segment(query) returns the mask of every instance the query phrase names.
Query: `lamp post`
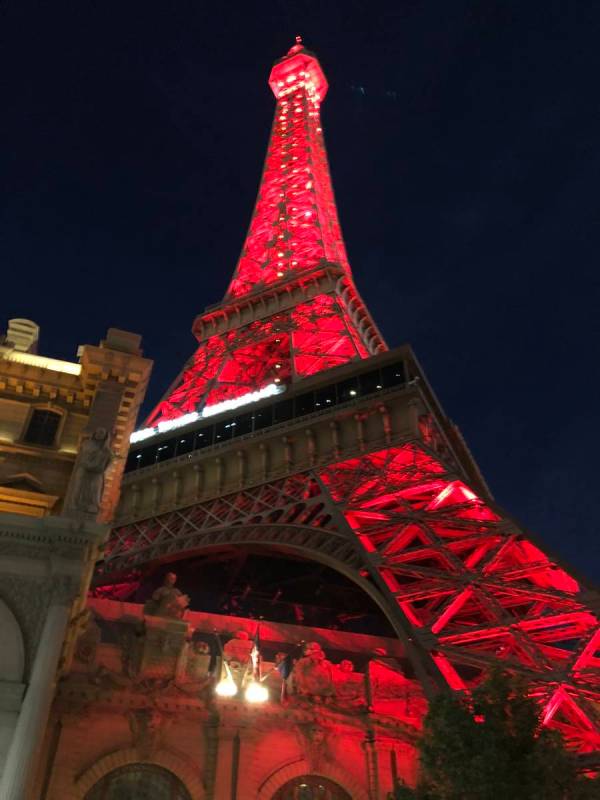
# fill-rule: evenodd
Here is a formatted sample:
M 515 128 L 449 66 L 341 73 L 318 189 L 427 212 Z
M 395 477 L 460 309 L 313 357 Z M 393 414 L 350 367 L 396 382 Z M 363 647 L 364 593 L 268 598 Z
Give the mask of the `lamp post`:
M 242 683 L 245 683 L 244 698 L 248 703 L 257 704 L 266 702 L 269 698 L 269 690 L 264 684 L 260 672 L 260 659 L 257 642 L 255 642 Z M 215 685 L 215 693 L 221 698 L 232 698 L 238 694 L 240 688 L 237 683 L 226 659 L 221 644 L 220 637 L 216 634 L 222 661 L 220 681 Z M 249 681 L 246 679 L 250 675 Z

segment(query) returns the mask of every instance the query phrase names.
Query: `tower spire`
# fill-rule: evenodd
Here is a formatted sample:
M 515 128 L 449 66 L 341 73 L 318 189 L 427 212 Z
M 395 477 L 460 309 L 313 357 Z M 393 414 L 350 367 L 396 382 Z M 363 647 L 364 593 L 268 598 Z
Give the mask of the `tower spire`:
M 353 283 L 337 213 L 320 118 L 320 107 L 329 86 L 316 56 L 305 48 L 299 35 L 293 47 L 273 65 L 268 81 L 276 99 L 275 114 L 254 212 L 237 266 L 222 303 L 197 317 L 193 329 L 200 346 L 146 422 L 153 427 L 184 417 L 193 421 L 194 416 L 206 414 L 224 402 L 255 395 L 272 386 L 279 391 L 302 378 L 387 349 Z
M 296 42 L 284 57 L 275 62 L 269 78 L 269 84 L 277 101 L 265 165 L 253 216 L 237 267 L 227 295 L 237 297 L 318 267 L 326 263 L 334 264 L 349 275 L 350 271 L 337 215 L 320 118 L 320 105 L 328 91 L 328 84 L 317 58 L 303 46 L 301 36 L 296 36 Z

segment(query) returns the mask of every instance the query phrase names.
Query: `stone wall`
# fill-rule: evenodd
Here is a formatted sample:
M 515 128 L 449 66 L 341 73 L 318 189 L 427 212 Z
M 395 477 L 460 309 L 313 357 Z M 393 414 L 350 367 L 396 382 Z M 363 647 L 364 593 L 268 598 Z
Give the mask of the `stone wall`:
M 211 800 L 226 798 L 269 800 L 289 779 L 306 774 L 321 775 L 340 785 L 356 800 L 382 800 L 392 788 L 391 752 L 404 779 L 413 780 L 415 739 L 425 706 L 419 685 L 405 676 L 402 650 L 398 640 L 261 622 L 260 638 L 261 672 L 270 695 L 267 703 L 250 704 L 243 695 L 256 621 L 187 611 L 182 620 L 146 616 L 141 605 L 94 599 L 90 604 L 91 616 L 77 643 L 71 672 L 61 683 L 53 710 L 36 790 L 44 800 L 81 800 L 104 775 L 128 764 L 145 763 L 166 767 L 182 781 L 192 798 Z M 219 697 L 214 690 L 227 664 L 241 689 L 235 697 Z M 276 666 L 284 653 L 290 656 L 291 673 L 284 682 Z

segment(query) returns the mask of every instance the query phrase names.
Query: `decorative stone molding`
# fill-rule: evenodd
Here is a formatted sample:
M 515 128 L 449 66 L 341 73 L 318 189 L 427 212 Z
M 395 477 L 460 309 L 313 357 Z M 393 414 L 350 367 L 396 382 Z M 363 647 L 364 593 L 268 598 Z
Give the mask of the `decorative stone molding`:
M 22 683 L 0 680 L 0 712 L 17 712 L 20 710 L 24 693 L 26 688 L 25 684 Z
M 34 518 L 21 515 L 7 513 L 2 515 L 0 526 L 0 553 L 14 557 L 43 558 L 54 554 L 63 558 L 79 559 L 87 546 L 91 544 L 100 544 L 106 537 L 109 527 L 92 521 L 82 521 L 59 517 Z
M 286 764 L 278 768 L 260 785 L 256 796 L 257 800 L 271 800 L 275 792 L 291 780 L 307 774 L 317 774 L 338 784 L 355 800 L 370 800 L 367 791 L 363 785 L 352 775 L 347 770 L 330 763 L 322 766 L 317 773 L 313 772 L 307 760 L 302 759 Z
M 310 767 L 309 773 L 320 774 L 321 770 L 327 768 L 327 764 L 331 761 L 331 750 L 329 744 L 329 730 L 317 723 L 310 723 L 298 724 L 296 728 L 302 751 L 306 753 L 308 763 Z
M 0 599 L 0 630 L 2 634 L 2 648 L 0 648 L 0 686 L 5 682 L 20 682 L 24 680 L 25 664 L 25 650 L 21 626 L 12 610 L 5 602 Z
M 119 768 L 132 764 L 144 763 L 162 767 L 170 771 L 183 783 L 193 800 L 204 800 L 205 794 L 200 778 L 198 768 L 185 756 L 168 749 L 160 749 L 153 753 L 151 759 L 147 758 L 136 748 L 130 748 L 116 751 L 99 759 L 75 779 L 72 790 L 66 791 L 62 796 L 63 800 L 84 800 L 87 793 L 92 787 L 106 775 Z
M 0 575 L 0 597 L 13 613 L 21 629 L 25 647 L 25 656 L 26 674 L 29 674 L 45 617 L 44 611 L 49 605 L 54 581 L 49 578 L 41 579 L 15 575 Z

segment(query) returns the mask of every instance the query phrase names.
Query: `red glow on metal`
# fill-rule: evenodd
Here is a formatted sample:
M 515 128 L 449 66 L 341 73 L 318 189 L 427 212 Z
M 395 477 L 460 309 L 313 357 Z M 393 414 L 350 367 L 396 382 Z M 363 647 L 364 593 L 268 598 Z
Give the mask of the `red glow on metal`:
M 521 675 L 529 682 L 531 694 L 540 702 L 544 723 L 561 731 L 571 746 L 587 754 L 600 746 L 599 701 L 600 634 L 597 617 L 582 602 L 578 583 L 527 539 L 519 528 L 476 494 L 422 444 L 408 443 L 324 467 L 315 477 L 309 472 L 190 507 L 186 510 L 113 529 L 107 548 L 107 563 L 115 559 L 130 569 L 160 540 L 162 548 L 186 530 L 211 533 L 212 528 L 262 524 L 276 517 L 284 532 L 288 525 L 340 535 L 328 505 L 333 501 L 375 568 L 397 608 L 450 688 L 466 692 L 481 683 L 495 664 Z
M 414 628 L 428 631 L 432 638 L 430 655 L 449 686 L 456 690 L 467 690 L 483 680 L 494 663 L 528 676 L 533 693 L 541 702 L 543 722 L 561 731 L 571 745 L 585 753 L 600 747 L 600 729 L 598 724 L 600 635 L 597 618 L 579 601 L 579 584 L 462 482 L 446 472 L 447 468 L 417 445 L 407 445 L 341 462 L 325 469 L 320 476 L 362 543 L 379 555 L 378 570 L 402 612 Z M 558 689 L 553 674 L 562 676 Z
M 452 468 L 447 446 L 433 419 L 426 415 L 417 421 L 422 439 L 340 461 L 315 473 L 299 474 L 112 530 L 105 563 L 120 561 L 129 569 L 146 557 L 161 558 L 152 548 L 160 540 L 162 549 L 188 529 L 196 534 L 216 527 L 257 526 L 275 518 L 282 531 L 323 531 L 346 537 L 353 531 L 390 604 L 425 652 L 432 671 L 456 691 L 467 691 L 479 684 L 496 664 L 524 675 L 541 706 L 544 722 L 561 731 L 572 745 L 584 753 L 600 747 L 600 636 L 597 618 L 584 604 L 578 583 L 530 541 L 512 521 L 483 499 Z M 255 211 L 237 268 L 223 305 L 203 316 L 199 330 L 210 330 L 175 385 L 151 416 L 147 424 L 173 418 L 261 388 L 273 382 L 287 383 L 369 355 L 365 330 L 339 227 L 319 117 L 319 104 L 328 87 L 316 59 L 298 43 L 273 69 L 270 82 L 278 102 Z M 327 271 L 335 274 L 335 288 L 322 291 L 320 282 Z M 257 297 L 258 316 L 241 317 Z M 308 506 L 305 501 L 322 493 L 322 506 Z M 345 530 L 331 512 L 336 505 Z
M 273 316 L 264 321 L 257 321 L 223 335 L 213 336 L 201 344 L 174 388 L 158 406 L 146 423 L 152 425 L 162 420 L 173 419 L 193 411 L 260 389 L 273 382 L 287 384 L 295 378 L 308 376 L 340 365 L 352 360 L 367 357 L 368 353 L 340 298 L 327 295 L 318 295 L 311 300 L 298 305 L 290 311 Z
M 253 216 L 240 259 L 228 292 L 229 297 L 238 297 L 329 262 L 335 263 L 351 275 L 339 225 L 320 120 L 319 106 L 327 90 L 327 83 L 317 59 L 300 45 L 295 45 L 290 52 L 273 67 L 269 83 L 277 99 L 275 114 L 263 175 Z
M 257 201 L 243 250 L 222 307 L 231 308 L 248 295 L 269 291 L 274 284 L 289 285 L 289 293 L 300 291 L 298 304 L 292 309 L 205 339 L 172 389 L 145 422 L 150 426 L 259 389 L 272 382 L 283 384 L 370 355 L 365 336 L 364 313 L 357 313 L 362 303 L 355 291 L 339 224 L 318 109 L 328 85 L 317 59 L 298 42 L 273 68 L 269 81 L 278 101 Z M 301 298 L 318 279 L 317 272 L 330 269 L 338 276 L 336 292 L 318 294 L 305 301 Z M 220 308 L 201 317 L 209 327 L 224 316 Z

